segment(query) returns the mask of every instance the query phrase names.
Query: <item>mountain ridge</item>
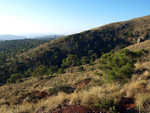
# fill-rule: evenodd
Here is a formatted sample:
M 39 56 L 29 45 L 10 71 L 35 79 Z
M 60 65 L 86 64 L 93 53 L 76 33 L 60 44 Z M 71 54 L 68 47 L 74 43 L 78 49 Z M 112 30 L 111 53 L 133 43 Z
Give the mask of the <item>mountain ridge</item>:
M 133 19 L 126 21 L 114 23 L 112 23 L 102 26 L 88 30 L 78 33 L 66 36 L 63 37 L 52 41 L 46 44 L 45 45 L 45 46 L 52 45 L 56 45 L 60 44 L 61 45 L 59 47 L 63 45 L 63 44 L 60 43 L 64 42 L 64 40 L 68 40 L 70 37 L 74 36 L 78 38 L 83 34 L 83 35 L 87 35 L 86 34 L 91 32 L 91 34 L 94 32 L 100 31 L 99 30 L 103 32 L 104 31 L 112 27 L 113 27 L 117 28 L 115 29 L 115 33 L 116 31 L 118 35 L 119 34 L 118 38 L 120 36 L 121 32 L 120 35 L 118 31 L 121 31 L 122 29 L 126 29 L 127 26 L 128 28 L 127 24 L 130 24 L 127 22 L 131 22 L 130 23 L 133 22 L 136 20 L 141 21 L 141 20 L 140 19 L 145 19 L 150 20 L 150 16 L 148 16 L 150 15 L 138 18 Z M 139 34 L 135 32 L 139 32 L 138 29 L 139 31 L 139 27 L 137 28 L 135 29 L 136 28 L 132 28 L 133 33 L 130 34 L 131 30 L 125 31 L 126 33 L 123 34 L 125 35 L 121 35 L 121 37 L 122 39 L 127 37 L 129 39 L 124 39 L 127 41 L 131 43 L 132 44 L 136 43 L 137 39 L 140 38 L 146 38 L 143 40 L 145 40 L 150 37 L 150 32 L 148 31 L 150 28 L 150 26 L 146 26 L 149 27 L 144 29 L 149 29 L 142 34 L 143 31 L 142 30 Z M 131 23 L 133 24 L 128 27 L 132 27 L 132 25 L 136 26 L 136 24 L 140 22 L 136 22 L 136 23 Z M 143 23 L 141 22 L 140 26 Z M 143 24 L 142 27 L 140 28 L 143 28 Z M 112 31 L 107 31 L 110 32 Z M 144 21 L 146 20 L 142 20 Z M 138 24 L 138 26 L 140 25 Z M 150 24 L 150 21 L 149 22 Z M 36 48 L 35 49 L 36 51 Z

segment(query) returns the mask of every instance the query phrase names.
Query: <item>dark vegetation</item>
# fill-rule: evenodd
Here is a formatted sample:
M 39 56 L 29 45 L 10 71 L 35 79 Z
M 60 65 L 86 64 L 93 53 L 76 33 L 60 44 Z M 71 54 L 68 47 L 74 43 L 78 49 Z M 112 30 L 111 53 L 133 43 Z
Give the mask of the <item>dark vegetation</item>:
M 17 56 L 22 53 L 29 50 L 29 49 L 34 48 L 38 46 L 47 42 L 48 41 L 53 40 L 53 38 L 49 39 L 46 39 L 48 40 L 42 39 L 44 40 L 40 39 L 41 40 L 37 39 L 30 39 L 16 40 L 12 40 L 0 41 L 0 76 L 1 74 L 0 78 L 0 82 L 3 83 L 9 78 L 9 74 L 11 74 L 13 72 L 15 72 L 15 74 L 13 74 L 12 75 L 8 81 L 8 82 L 13 83 L 15 83 L 18 77 L 19 78 L 23 77 L 25 76 L 21 74 L 23 73 L 20 73 L 22 68 L 24 67 L 20 68 L 19 68 L 18 63 Z M 9 66 L 6 64 L 9 63 Z M 22 55 L 20 58 L 22 59 Z M 14 67 L 10 67 L 11 66 L 12 66 Z M 18 76 L 13 76 L 16 75 Z M 13 68 L 13 70 L 11 69 Z M 17 70 L 21 70 L 19 71 Z M 21 64 L 20 65 L 21 67 Z
M 149 33 L 150 25 L 149 27 L 150 20 L 150 16 L 146 16 L 148 17 L 139 18 L 124 22 L 115 23 L 104 26 L 94 29 L 83 32 L 77 34 L 71 35 L 57 39 L 43 45 L 17 56 L 17 57 L 12 59 L 8 62 L 6 64 L 5 60 L 0 60 L 2 61 L 0 70 L 1 74 L 0 81 L 1 83 L 5 83 L 11 76 L 12 75 L 16 73 L 20 73 L 24 75 L 24 77 L 32 76 L 36 76 L 49 75 L 54 73 L 58 71 L 58 73 L 64 72 L 63 71 L 63 69 L 70 67 L 70 72 L 72 72 L 72 67 L 93 62 L 100 57 L 105 53 L 110 52 L 110 51 L 115 52 L 129 45 L 136 43 L 139 38 L 143 39 L 141 40 L 146 40 L 150 38 L 150 31 Z M 114 75 L 117 76 L 117 73 L 114 72 L 117 71 L 123 72 L 127 67 L 133 68 L 132 64 L 128 63 L 122 70 L 116 70 L 116 68 L 109 71 L 110 75 Z M 144 18 L 147 21 L 143 21 Z M 116 57 L 116 59 L 120 59 L 118 58 Z M 114 57 L 116 56 L 111 56 Z
M 133 75 L 134 69 L 134 65 L 137 61 L 138 59 L 139 61 L 142 56 L 146 56 L 148 53 L 148 51 L 144 50 L 137 51 L 133 52 L 126 49 L 122 49 L 124 50 L 121 50 L 116 53 L 112 53 L 112 52 L 104 54 L 105 55 L 102 55 L 98 62 L 99 66 L 98 64 L 99 69 L 103 70 L 104 73 L 103 73 L 106 80 L 106 81 L 111 82 L 120 82 L 120 83 L 127 80 L 127 79 L 131 78 L 132 73 Z
M 99 100 L 98 105 L 98 106 L 100 109 L 104 109 L 110 111 L 112 113 L 117 113 L 117 106 L 118 108 L 117 101 L 112 97 L 106 97 L 108 98 L 103 98 Z
M 70 86 L 66 86 L 68 85 L 64 86 L 57 86 L 51 89 L 49 89 L 49 94 L 52 95 L 56 95 L 60 92 L 64 92 L 69 94 L 74 92 L 75 88 L 73 88 Z
M 32 48 L 34 48 L 40 45 L 45 43 L 47 41 L 43 40 L 29 39 L 25 39 L 23 40 L 14 40 L 0 41 L 0 62 L 4 62 L 8 59 L 6 58 L 13 58 L 17 56 L 15 55 L 17 55 L 28 50 Z

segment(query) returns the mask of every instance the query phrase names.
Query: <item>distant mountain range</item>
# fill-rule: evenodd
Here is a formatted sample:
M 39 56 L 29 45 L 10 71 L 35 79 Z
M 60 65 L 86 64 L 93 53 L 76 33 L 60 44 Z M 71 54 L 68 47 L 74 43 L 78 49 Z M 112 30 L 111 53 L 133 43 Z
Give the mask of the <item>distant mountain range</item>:
M 24 36 L 19 36 L 11 35 L 0 35 L 0 40 L 10 40 L 23 39 L 28 38 Z
M 49 35 L 37 36 L 33 37 L 32 35 L 32 37 L 28 36 L 24 36 L 10 35 L 0 35 L 0 39 L 1 41 L 6 40 L 16 40 L 20 39 L 18 40 L 23 39 L 39 39 L 46 40 L 50 38 L 58 38 L 63 36 L 65 35 Z

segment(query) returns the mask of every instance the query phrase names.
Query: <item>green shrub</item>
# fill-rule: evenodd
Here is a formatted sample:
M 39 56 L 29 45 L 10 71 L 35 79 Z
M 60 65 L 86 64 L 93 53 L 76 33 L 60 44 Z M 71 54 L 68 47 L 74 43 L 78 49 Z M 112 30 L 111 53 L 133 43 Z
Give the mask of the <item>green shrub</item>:
M 132 35 L 133 37 L 133 33 L 132 32 L 128 32 L 127 36 L 131 37 Z
M 84 67 L 83 66 L 79 66 L 78 69 L 78 71 L 83 72 L 81 71 L 85 71 Z
M 90 59 L 88 56 L 83 56 L 81 59 L 81 63 L 84 64 L 85 64 L 89 63 Z
M 46 75 L 47 70 L 48 72 L 48 67 L 44 65 L 41 65 L 37 67 L 37 68 L 33 70 L 32 75 L 38 77 L 43 78 L 43 75 Z
M 121 50 L 114 54 L 112 53 L 107 53 L 101 56 L 101 57 L 98 62 L 98 68 L 102 70 L 105 77 L 108 82 L 122 82 L 130 78 L 131 78 L 131 76 L 134 71 L 134 66 L 135 68 L 134 64 L 135 64 L 137 60 L 138 54 L 137 52 L 133 52 L 126 49 L 122 49 L 124 50 Z
M 118 105 L 116 100 L 115 99 L 111 97 L 106 97 L 108 98 L 103 98 L 98 101 L 98 107 L 101 109 L 103 109 L 107 111 L 111 111 L 111 113 L 115 112 L 113 113 L 115 113 Z
M 24 81 L 20 78 L 15 82 L 20 83 Z
M 23 74 L 19 73 L 15 73 L 14 75 L 13 73 L 9 79 L 7 79 L 7 83 L 16 83 L 18 79 L 19 79 L 23 77 Z
M 64 69 L 63 68 L 59 68 L 57 72 L 58 74 L 62 74 L 65 73 Z
M 95 70 L 94 67 L 91 67 L 90 70 L 93 71 Z
M 69 93 L 67 94 L 73 93 L 75 89 L 70 86 L 57 86 L 51 89 L 48 90 L 50 91 L 48 91 L 50 95 L 56 95 L 60 92 Z

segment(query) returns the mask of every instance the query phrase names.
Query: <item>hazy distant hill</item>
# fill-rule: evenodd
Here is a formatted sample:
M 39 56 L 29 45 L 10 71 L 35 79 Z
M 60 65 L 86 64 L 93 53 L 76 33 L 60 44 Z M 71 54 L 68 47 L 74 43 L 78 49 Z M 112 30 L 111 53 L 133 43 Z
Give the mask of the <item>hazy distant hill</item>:
M 33 37 L 28 36 L 24 36 L 10 35 L 0 35 L 0 40 L 15 40 L 28 39 L 34 39 L 47 40 L 51 40 L 51 37 L 53 39 L 58 38 L 63 36 L 65 35 L 50 35 L 36 36 L 31 36 Z
M 28 38 L 24 36 L 19 36 L 11 35 L 0 35 L 0 40 L 10 40 L 23 39 Z

